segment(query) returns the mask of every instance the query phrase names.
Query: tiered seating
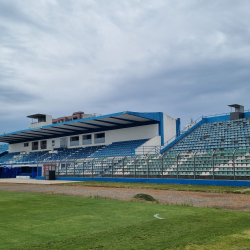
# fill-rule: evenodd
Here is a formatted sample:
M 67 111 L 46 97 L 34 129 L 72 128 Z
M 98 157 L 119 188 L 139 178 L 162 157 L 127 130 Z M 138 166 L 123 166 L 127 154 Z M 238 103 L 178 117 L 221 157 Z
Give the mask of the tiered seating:
M 102 146 L 92 146 L 90 147 L 81 148 L 69 149 L 71 150 L 70 155 L 68 158 L 69 159 L 79 159 L 86 158 L 93 154 L 97 151 L 101 149 L 102 148 L 104 147 Z
M 29 163 L 34 164 L 38 163 L 45 162 L 59 161 L 65 159 L 81 159 L 89 157 L 91 155 L 102 148 L 104 146 L 93 146 L 91 147 L 79 148 L 61 149 L 56 152 L 58 153 L 49 153 L 49 151 L 48 150 L 44 151 L 36 151 L 31 153 L 27 155 L 23 155 L 19 152 L 15 153 L 10 153 L 0 157 L 0 163 Z
M 18 160 L 18 162 L 22 163 L 26 162 L 25 163 L 29 162 L 27 163 L 35 163 L 44 161 L 45 158 L 46 160 L 46 155 L 47 157 L 49 151 L 35 151 L 37 152 L 33 152 L 29 154 L 28 155 L 23 157 L 22 159 Z
M 143 139 L 139 140 L 133 140 L 127 141 L 115 142 L 105 147 L 101 150 L 92 155 L 92 157 L 100 157 L 117 156 L 121 156 L 132 155 L 134 152 L 134 150 L 146 142 L 149 139 Z
M 0 157 L 0 163 L 9 163 L 16 162 L 16 159 L 14 157 L 20 154 L 20 152 L 15 152 L 17 153 L 9 153 L 4 155 Z
M 0 155 L 1 157 L 2 153 L 6 152 L 8 149 L 9 148 L 8 145 L 0 145 Z
M 197 152 L 218 150 L 222 150 L 245 149 L 250 148 L 250 118 L 245 118 L 243 119 L 223 121 L 210 123 L 205 123 L 201 125 L 194 130 L 178 142 L 168 149 L 168 152 Z

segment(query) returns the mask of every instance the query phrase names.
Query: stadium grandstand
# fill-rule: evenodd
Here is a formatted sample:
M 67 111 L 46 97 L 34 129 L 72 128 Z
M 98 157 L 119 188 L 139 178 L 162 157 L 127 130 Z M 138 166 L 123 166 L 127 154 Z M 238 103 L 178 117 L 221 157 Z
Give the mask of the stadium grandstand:
M 86 178 L 127 179 L 135 179 L 168 180 L 172 179 L 217 180 L 230 180 L 237 181 L 250 179 L 250 111 L 244 111 L 244 107 L 238 104 L 228 105 L 236 111 L 221 115 L 203 116 L 187 125 L 184 130 L 180 132 L 180 118 L 175 119 L 161 112 L 142 113 L 127 111 L 108 115 L 86 114 L 82 112 L 76 112 L 72 116 L 53 119 L 51 115 L 37 114 L 28 117 L 39 121 L 32 122 L 29 129 L 6 134 L 0 136 L 0 142 L 9 144 L 0 146 L 0 178 L 35 178 L 79 180 Z

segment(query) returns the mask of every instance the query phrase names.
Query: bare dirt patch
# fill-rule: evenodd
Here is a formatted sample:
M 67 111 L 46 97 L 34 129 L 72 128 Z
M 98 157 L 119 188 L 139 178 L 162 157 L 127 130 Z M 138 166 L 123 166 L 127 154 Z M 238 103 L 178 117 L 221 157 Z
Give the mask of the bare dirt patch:
M 163 190 L 144 189 L 132 188 L 120 188 L 98 187 L 81 186 L 45 185 L 28 184 L 0 183 L 0 190 L 7 191 L 27 192 L 34 193 L 39 193 L 54 194 L 74 196 L 89 197 L 97 197 L 121 200 L 131 200 L 133 196 L 139 193 L 146 193 L 152 196 L 159 201 L 160 204 L 185 205 L 197 207 L 201 207 L 218 208 L 223 209 L 245 211 L 250 212 L 250 195 L 243 194 L 225 193 L 197 192 L 185 191 Z

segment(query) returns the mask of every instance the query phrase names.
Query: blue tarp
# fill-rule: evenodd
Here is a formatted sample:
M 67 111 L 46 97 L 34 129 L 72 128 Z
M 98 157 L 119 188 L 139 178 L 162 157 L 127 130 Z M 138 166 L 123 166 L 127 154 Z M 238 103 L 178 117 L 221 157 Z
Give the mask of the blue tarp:
M 3 178 L 16 178 L 16 176 L 20 174 L 22 172 L 21 167 L 2 167 L 4 168 L 0 168 L 0 177 Z

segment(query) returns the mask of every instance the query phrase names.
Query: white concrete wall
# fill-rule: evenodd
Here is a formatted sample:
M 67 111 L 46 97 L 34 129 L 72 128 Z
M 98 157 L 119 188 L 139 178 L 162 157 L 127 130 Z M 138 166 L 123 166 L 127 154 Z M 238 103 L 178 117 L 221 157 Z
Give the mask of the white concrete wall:
M 164 128 L 164 143 L 174 136 L 176 135 L 176 119 L 173 118 L 165 114 L 163 114 Z
M 157 146 L 161 146 L 161 136 L 156 136 L 146 142 L 135 150 L 135 154 L 144 154 L 151 153 L 149 152 L 155 153 L 155 148 L 153 147 Z
M 24 143 L 10 144 L 9 145 L 9 152 L 20 152 L 24 151 L 29 152 L 34 152 L 36 151 L 32 150 L 32 141 L 28 141 L 29 145 L 28 147 L 24 147 Z M 60 147 L 60 138 L 55 138 L 53 139 L 46 139 L 47 141 L 47 149 L 44 150 L 53 150 L 51 149 Z M 55 145 L 53 148 L 52 144 L 52 140 L 55 140 Z M 39 151 L 45 151 L 40 149 L 40 141 L 42 140 L 39 140 Z
M 31 123 L 29 128 L 31 129 L 32 128 L 40 127 L 50 125 L 52 124 L 52 115 L 46 115 L 46 122 L 43 122 Z
M 110 144 L 113 142 L 124 141 L 129 140 L 144 139 L 151 138 L 159 134 L 158 124 L 152 124 L 154 125 L 150 125 L 135 127 L 121 129 L 108 131 L 105 132 L 106 136 L 106 144 Z
M 95 144 L 94 141 L 94 134 L 97 134 L 95 133 L 89 133 L 92 134 L 92 144 L 87 145 L 83 145 L 82 142 L 82 135 L 84 134 L 79 134 L 80 138 L 79 139 L 79 145 L 77 146 L 70 146 L 70 137 L 72 136 L 68 136 L 68 148 L 83 147 L 99 145 L 107 145 L 112 143 L 113 142 L 141 139 L 149 139 L 159 135 L 159 128 L 158 124 L 154 124 L 150 125 L 142 126 L 113 130 L 96 132 L 99 133 L 105 133 L 105 143 L 101 143 Z M 30 141 L 28 147 L 24 147 L 24 143 L 12 144 L 9 145 L 9 152 L 20 152 L 24 151 L 29 152 L 35 152 L 35 150 L 32 150 L 32 141 Z M 51 149 L 60 147 L 60 138 L 52 138 L 50 139 L 46 139 L 47 141 L 47 149 L 44 150 L 53 150 Z M 55 140 L 55 146 L 52 146 L 52 140 Z M 40 147 L 40 141 L 42 140 L 39 140 L 39 150 L 41 150 Z
M 34 128 L 41 127 L 49 125 L 51 125 L 51 123 L 45 122 L 41 122 L 37 123 L 31 123 L 29 128 L 31 129 Z

